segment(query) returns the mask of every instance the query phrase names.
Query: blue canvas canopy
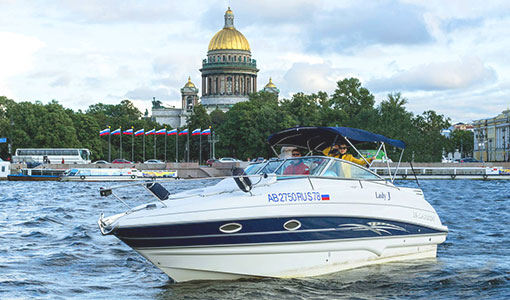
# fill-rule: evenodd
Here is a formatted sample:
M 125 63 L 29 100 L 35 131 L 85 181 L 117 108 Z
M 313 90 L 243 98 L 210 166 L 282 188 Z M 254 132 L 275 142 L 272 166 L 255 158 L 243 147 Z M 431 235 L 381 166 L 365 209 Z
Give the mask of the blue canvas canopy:
M 345 138 L 347 138 L 351 143 L 356 144 L 367 142 L 381 142 L 400 148 L 406 148 L 406 144 L 402 141 L 388 138 L 384 136 L 359 129 L 346 127 L 296 127 L 283 130 L 272 135 L 268 139 L 269 146 L 292 146 L 321 151 L 335 143 L 342 142 L 346 143 Z

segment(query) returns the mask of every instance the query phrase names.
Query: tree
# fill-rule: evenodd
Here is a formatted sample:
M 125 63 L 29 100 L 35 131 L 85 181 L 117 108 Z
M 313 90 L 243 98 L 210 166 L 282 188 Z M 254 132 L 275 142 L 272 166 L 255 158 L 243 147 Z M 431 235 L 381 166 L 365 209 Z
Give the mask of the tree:
M 341 115 L 344 126 L 363 128 L 371 127 L 368 122 L 375 122 L 371 119 L 377 116 L 374 110 L 375 98 L 369 91 L 369 90 L 361 86 L 361 82 L 355 78 L 349 78 L 341 81 L 337 82 L 337 88 L 328 103 L 331 109 L 336 110 L 340 110 L 343 112 Z M 327 120 L 330 122 L 334 122 L 336 120 Z

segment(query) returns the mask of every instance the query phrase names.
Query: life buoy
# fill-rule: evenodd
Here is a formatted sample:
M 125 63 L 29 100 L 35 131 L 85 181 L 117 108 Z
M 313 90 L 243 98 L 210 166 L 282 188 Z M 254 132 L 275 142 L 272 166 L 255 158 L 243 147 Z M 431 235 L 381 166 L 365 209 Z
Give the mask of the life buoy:
M 451 179 L 455 179 L 456 177 L 455 173 L 454 175 L 453 173 L 451 176 Z
M 80 177 L 81 180 L 84 180 L 85 178 L 84 174 L 83 176 L 82 174 Z
M 131 179 L 135 179 L 137 177 L 135 175 L 131 175 Z

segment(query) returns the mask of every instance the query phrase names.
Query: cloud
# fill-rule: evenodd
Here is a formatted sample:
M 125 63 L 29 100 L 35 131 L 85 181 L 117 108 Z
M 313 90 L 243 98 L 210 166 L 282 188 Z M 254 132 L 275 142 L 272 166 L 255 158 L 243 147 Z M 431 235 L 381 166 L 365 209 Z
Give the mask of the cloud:
M 0 32 L 0 58 L 0 95 L 6 95 L 4 96 L 14 97 L 6 81 L 11 77 L 25 72 L 29 70 L 33 67 L 33 55 L 39 50 L 46 45 L 38 39 L 33 37 L 10 32 Z
M 468 88 L 494 82 L 498 78 L 494 69 L 486 65 L 478 58 L 469 57 L 458 61 L 439 62 L 421 65 L 400 72 L 388 78 L 375 79 L 368 82 L 367 85 L 370 89 L 377 92 L 386 91 L 414 91 L 421 90 L 425 91 L 446 90 Z
M 308 63 L 296 63 L 283 75 L 282 90 L 288 90 L 292 87 L 293 93 L 301 92 L 308 93 L 315 93 L 319 91 L 329 91 L 335 88 L 335 83 L 340 76 L 338 75 L 339 71 L 331 67 L 329 63 L 312 64 Z
M 306 34 L 309 50 L 325 53 L 329 51 L 336 51 L 345 52 L 357 48 L 375 44 L 398 45 L 411 45 L 428 43 L 433 40 L 428 31 L 423 15 L 415 6 L 391 1 L 381 1 L 379 2 L 364 2 L 364 5 L 345 7 L 341 7 L 327 11 L 321 11 L 316 13 L 314 20 Z
M 50 86 L 55 87 L 66 87 L 70 85 L 71 79 L 69 76 L 65 75 L 66 76 L 61 76 L 56 79 L 51 83 L 50 82 Z
M 152 100 L 152 96 L 159 100 L 163 102 L 170 100 L 179 100 L 181 96 L 178 96 L 173 93 L 167 88 L 155 87 L 157 88 L 151 87 L 141 87 L 128 91 L 124 96 L 125 98 L 137 100 Z

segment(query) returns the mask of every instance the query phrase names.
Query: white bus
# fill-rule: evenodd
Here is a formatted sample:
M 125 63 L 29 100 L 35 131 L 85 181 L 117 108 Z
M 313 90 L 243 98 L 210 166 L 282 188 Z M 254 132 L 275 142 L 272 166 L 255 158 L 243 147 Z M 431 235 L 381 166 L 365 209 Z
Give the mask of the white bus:
M 46 163 L 44 162 L 61 164 L 63 160 L 67 164 L 86 164 L 91 163 L 90 157 L 91 153 L 88 149 L 68 148 L 18 148 L 12 158 L 12 163 L 19 163 L 23 162 L 28 163 Z

